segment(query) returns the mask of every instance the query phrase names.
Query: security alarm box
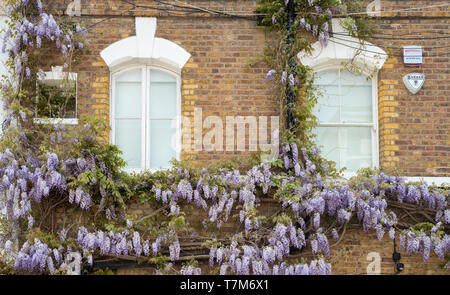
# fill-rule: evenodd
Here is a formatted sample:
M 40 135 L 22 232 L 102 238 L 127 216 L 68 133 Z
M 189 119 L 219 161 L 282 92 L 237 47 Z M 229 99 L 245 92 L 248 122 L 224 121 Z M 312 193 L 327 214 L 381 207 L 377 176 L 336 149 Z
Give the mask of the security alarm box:
M 403 49 L 404 64 L 407 66 L 411 66 L 420 65 L 423 63 L 422 52 L 422 47 L 420 46 L 404 46 Z

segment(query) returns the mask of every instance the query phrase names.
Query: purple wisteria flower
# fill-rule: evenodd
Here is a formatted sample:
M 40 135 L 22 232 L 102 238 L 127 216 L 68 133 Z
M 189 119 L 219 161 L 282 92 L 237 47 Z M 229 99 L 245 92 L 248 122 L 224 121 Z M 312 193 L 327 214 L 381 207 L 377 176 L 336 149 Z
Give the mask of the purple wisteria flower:
M 268 72 L 266 76 L 266 80 L 271 80 L 273 75 L 277 72 L 276 71 L 272 69 L 273 70 L 268 71 Z
M 288 72 L 284 71 L 283 70 L 281 78 L 281 82 L 282 84 L 286 83 L 287 77 L 287 73 Z

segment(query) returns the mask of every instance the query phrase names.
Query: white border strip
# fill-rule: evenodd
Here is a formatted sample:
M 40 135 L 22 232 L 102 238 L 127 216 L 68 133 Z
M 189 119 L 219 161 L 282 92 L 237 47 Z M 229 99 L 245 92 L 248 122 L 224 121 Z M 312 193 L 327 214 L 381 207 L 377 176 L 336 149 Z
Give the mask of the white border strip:
M 427 183 L 429 185 L 435 184 L 439 186 L 443 184 L 445 184 L 450 185 L 450 177 L 405 177 L 406 182 L 412 182 L 423 181 Z
M 399 176 L 403 178 L 404 178 L 405 182 L 420 182 L 424 181 L 425 182 L 429 185 L 436 184 L 434 185 L 440 186 L 444 184 L 450 185 L 450 177 L 433 177 L 419 176 L 413 177 L 403 176 Z M 349 179 L 357 175 L 355 172 L 343 172 L 343 177 L 348 180 Z
M 55 124 L 74 125 L 78 125 L 78 119 L 74 118 L 34 118 L 33 121 L 37 124 Z

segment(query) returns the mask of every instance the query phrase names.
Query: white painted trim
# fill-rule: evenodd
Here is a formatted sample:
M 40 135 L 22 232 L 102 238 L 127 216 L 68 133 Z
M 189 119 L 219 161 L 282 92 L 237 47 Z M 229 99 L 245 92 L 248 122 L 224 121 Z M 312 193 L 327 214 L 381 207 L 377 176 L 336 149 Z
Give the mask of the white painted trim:
M 77 73 L 70 73 L 59 71 L 53 71 L 49 72 L 44 72 L 44 76 L 43 80 L 41 76 L 38 76 L 38 80 L 40 81 L 44 81 L 53 80 L 61 81 L 65 79 L 68 79 L 73 81 L 77 81 Z
M 151 68 L 145 67 L 146 80 L 144 81 L 145 85 L 144 92 L 145 97 L 144 98 L 144 117 L 143 117 L 145 129 L 142 135 L 142 141 L 144 144 L 144 163 L 142 166 L 141 170 L 149 169 L 151 164 L 150 161 L 151 136 L 147 136 L 151 129 L 151 123 L 150 116 L 146 116 L 146 114 L 150 114 L 150 102 L 149 104 L 150 96 L 151 91 L 149 86 L 151 79 Z
M 444 184 L 450 185 L 450 177 L 423 177 L 419 176 L 415 177 L 410 177 L 402 176 L 405 180 L 405 182 L 419 182 L 423 181 L 429 185 L 433 185 L 434 184 L 438 186 L 440 186 Z M 343 172 L 343 177 L 348 180 L 352 177 L 356 176 L 358 174 L 355 172 Z
M 155 37 L 157 22 L 156 18 L 136 17 L 135 21 L 136 28 L 137 46 L 138 44 L 137 52 L 138 56 L 142 58 L 152 58 L 153 54 L 153 46 Z
M 100 54 L 103 59 L 108 66 L 112 67 L 118 64 L 124 63 L 130 61 L 134 58 L 138 56 L 137 49 L 137 36 L 133 36 L 121 40 L 114 43 L 105 48 Z
M 72 80 L 70 81 L 75 81 L 75 114 L 78 115 L 78 74 L 73 72 L 63 72 L 63 66 L 58 66 L 56 67 L 52 67 L 52 71 L 44 72 L 44 78 L 38 75 L 37 79 L 43 83 L 47 82 L 56 81 L 61 82 L 65 79 Z M 74 125 L 78 125 L 78 118 L 34 118 L 33 122 L 37 124 L 55 124 Z M 36 100 L 38 100 L 38 97 L 36 93 Z
M 34 118 L 33 121 L 34 123 L 39 124 L 54 124 L 73 125 L 78 125 L 78 119 L 76 118 Z
M 412 182 L 423 181 L 427 183 L 428 185 L 432 185 L 433 183 L 439 186 L 443 185 L 444 184 L 450 185 L 450 177 L 405 177 L 405 180 L 408 182 Z
M 319 123 L 320 127 L 373 127 L 374 124 L 372 123 Z
M 372 129 L 373 134 L 372 135 L 373 140 L 372 142 L 373 162 L 373 166 L 375 167 L 379 167 L 379 160 L 380 156 L 379 149 L 379 130 L 378 107 L 378 73 L 376 73 L 372 78 L 372 105 L 374 129 Z
M 382 49 L 368 42 L 364 42 L 364 46 L 354 42 L 359 42 L 359 39 L 349 36 L 339 35 L 339 40 L 332 37 L 325 48 L 319 40 L 312 45 L 312 50 L 309 54 L 307 51 L 298 52 L 297 56 L 301 63 L 317 70 L 320 71 L 322 67 L 350 62 L 355 66 L 367 75 L 382 68 L 387 58 L 386 52 Z M 345 29 L 341 25 L 342 20 L 338 19 L 332 19 L 332 26 L 334 32 L 345 32 Z M 357 48 L 363 49 L 360 52 Z
M 129 37 L 116 42 L 101 51 L 100 55 L 111 70 L 115 71 L 120 65 L 138 62 L 141 64 L 146 64 L 163 63 L 170 67 L 175 71 L 180 71 L 192 55 L 176 43 L 162 38 L 155 38 L 157 22 L 156 18 L 136 17 L 136 36 Z

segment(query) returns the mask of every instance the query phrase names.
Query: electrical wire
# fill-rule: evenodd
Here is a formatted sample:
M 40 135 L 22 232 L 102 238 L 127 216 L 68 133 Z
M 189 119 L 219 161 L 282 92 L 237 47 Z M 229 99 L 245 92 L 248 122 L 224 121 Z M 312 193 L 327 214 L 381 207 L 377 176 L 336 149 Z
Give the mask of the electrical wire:
M 349 45 L 338 42 L 332 39 L 328 39 L 330 42 L 344 46 L 361 51 L 375 54 L 388 56 L 403 57 L 402 55 L 396 54 L 392 54 L 382 53 L 357 47 L 349 46 Z M 450 51 L 442 54 L 430 55 L 424 56 L 427 57 L 441 57 L 450 55 Z M 450 47 L 450 46 L 448 47 L 449 49 Z
M 377 51 L 368 50 L 363 48 L 350 46 L 346 44 L 338 42 L 332 39 L 328 39 L 328 41 L 333 43 L 348 47 L 349 48 L 356 49 L 360 51 L 371 53 L 382 55 L 389 56 L 389 54 L 385 53 L 375 52 Z
M 135 10 L 135 8 L 142 8 L 156 10 L 162 11 L 170 13 L 171 12 L 179 12 L 190 13 L 195 12 L 195 11 L 191 9 L 187 10 L 176 9 L 160 8 L 162 7 L 148 5 L 136 4 L 126 0 L 120 0 L 126 4 L 133 5 Z M 166 4 L 155 0 L 154 0 L 154 1 L 162 4 Z
M 352 12 L 344 14 L 337 14 L 333 16 L 335 17 L 341 17 L 345 16 L 346 17 L 352 15 L 365 15 L 377 13 L 390 13 L 405 12 L 409 12 L 417 10 L 421 10 L 433 8 L 438 8 L 448 6 L 450 6 L 450 3 L 446 3 L 444 4 L 432 5 L 428 6 L 416 7 L 412 8 L 408 8 L 393 10 L 382 10 L 374 12 L 366 12 L 368 11 L 360 12 Z M 267 15 L 265 14 L 250 13 L 246 14 L 241 14 L 243 15 L 252 16 Z M 319 15 L 321 14 L 317 13 L 313 12 L 312 15 Z
M 170 3 L 160 0 L 155 0 L 157 3 L 173 7 L 173 9 L 163 8 L 155 6 L 136 4 L 127 0 L 121 0 L 124 4 L 132 5 L 133 7 L 120 13 L 119 15 L 113 15 L 106 17 L 106 18 L 87 27 L 89 29 L 105 21 L 118 16 L 121 16 L 138 8 L 151 9 L 151 10 L 162 11 L 169 13 L 206 13 L 250 20 L 255 20 L 252 18 L 245 17 L 251 15 L 251 14 L 247 14 L 246 16 L 242 15 L 231 14 L 227 12 L 223 12 L 204 8 L 189 4 L 185 2 L 175 0 L 173 1 L 181 4 Z M 407 38 L 392 34 L 382 33 L 377 33 L 376 36 L 368 37 L 373 39 L 394 40 L 412 40 L 416 41 L 423 40 L 446 39 L 450 38 L 450 35 L 440 36 L 429 36 L 417 38 Z M 414 10 L 432 8 L 437 7 L 450 6 L 450 2 L 446 4 L 434 5 L 429 6 L 417 7 L 409 9 L 407 10 Z M 348 36 L 348 32 L 333 32 L 334 35 Z M 434 47 L 428 47 L 432 49 L 437 48 L 449 48 L 449 46 L 438 46 Z M 358 48 L 345 45 L 341 43 L 336 42 L 334 43 L 356 49 Z M 385 46 L 387 48 L 400 49 L 399 47 Z M 406 11 L 403 9 L 398 10 L 393 10 L 388 12 Z M 374 53 L 378 53 L 373 51 L 360 49 L 360 50 Z M 388 38 L 384 36 L 391 36 L 396 38 Z M 345 40 L 334 37 L 338 40 Z M 253 15 L 262 15 L 260 14 L 252 14 Z
M 200 11 L 204 13 L 216 14 L 231 17 L 237 18 L 250 20 L 254 20 L 254 18 L 248 18 L 247 16 L 234 14 L 229 13 L 210 9 L 203 8 L 198 6 L 196 6 L 179 1 L 175 1 L 175 2 L 185 4 L 183 5 L 175 4 L 164 1 L 158 0 L 153 0 L 155 1 L 162 4 L 167 5 L 169 5 L 180 8 L 185 8 L 194 9 L 198 11 Z
M 251 13 L 238 14 L 225 11 L 219 11 L 205 8 L 186 3 L 178 0 L 174 0 L 175 3 L 159 0 L 153 0 L 160 4 L 174 7 L 175 9 L 162 8 L 155 6 L 136 4 L 127 0 L 120 0 L 122 2 L 133 6 L 133 8 L 124 12 L 128 12 L 137 8 L 141 8 L 162 11 L 169 13 L 175 13 L 179 12 L 184 13 L 206 13 L 242 19 L 251 20 L 255 20 L 255 18 L 249 16 L 263 16 L 267 14 Z M 417 7 L 402 9 L 381 11 L 382 13 L 408 11 L 450 6 L 450 3 L 445 3 L 445 4 Z M 418 39 L 439 39 L 450 38 L 450 36 L 446 36 L 434 37 L 425 37 Z M 388 34 L 376 33 L 378 39 L 378 35 L 385 36 L 399 36 L 392 34 Z M 355 13 L 348 13 L 347 15 L 367 14 L 367 12 L 357 12 Z M 342 32 L 338 32 L 334 34 L 346 34 L 348 33 Z M 417 40 L 413 38 L 407 39 L 406 38 L 402 40 Z M 116 15 L 110 16 L 104 20 L 110 19 Z M 388 39 L 383 37 L 382 39 Z M 124 13 L 119 14 L 123 15 Z M 94 26 L 95 24 L 91 25 Z
M 400 9 L 392 10 L 383 10 L 375 12 L 369 12 L 365 11 L 363 12 L 352 12 L 345 14 L 339 14 L 333 16 L 335 17 L 345 16 L 356 15 L 365 15 L 377 13 L 390 13 L 405 12 L 409 12 L 419 10 L 423 10 L 433 8 L 438 8 L 443 7 L 450 6 L 450 3 L 444 3 L 442 4 L 432 5 L 417 7 Z M 250 13 L 244 13 L 242 14 L 237 14 L 240 16 L 264 16 L 268 14 Z M 310 13 L 313 15 L 321 15 L 318 13 Z M 184 3 L 183 2 L 175 0 L 173 1 L 178 2 Z M 230 14 L 230 12 L 223 12 L 226 13 Z
M 334 36 L 333 37 L 334 39 L 347 42 L 360 44 L 365 46 L 369 46 L 378 47 L 378 45 L 373 44 L 361 43 L 360 41 L 352 40 L 345 39 Z M 430 49 L 443 48 L 449 48 L 450 46 L 450 44 L 448 45 L 423 47 L 424 50 Z M 399 49 L 403 49 L 403 47 L 387 45 L 382 45 L 383 48 Z M 449 43 L 450 41 L 450 40 L 448 41 Z
M 368 11 L 362 12 L 358 12 L 348 13 L 344 15 L 334 15 L 336 16 L 340 16 L 359 15 L 365 15 L 377 13 L 383 14 L 381 13 L 392 13 L 405 12 L 409 12 L 417 10 L 421 10 L 433 8 L 438 8 L 443 7 L 450 6 L 450 3 L 442 3 L 444 4 L 431 5 L 419 7 L 415 7 L 402 9 L 390 10 L 382 10 L 374 12 L 366 12 Z
M 99 21 L 87 26 L 87 30 L 102 23 L 113 18 L 122 16 L 136 9 L 137 8 L 141 8 L 152 9 L 158 11 L 163 11 L 168 13 L 177 12 L 184 12 L 191 13 L 192 11 L 171 10 L 163 8 L 152 6 L 138 5 L 133 3 L 126 0 L 121 0 L 123 3 L 134 6 L 132 8 L 125 10 L 118 14 L 108 16 Z
M 367 36 L 370 38 L 384 39 L 391 40 L 424 40 L 443 39 L 449 39 L 450 37 L 450 33 L 449 35 L 441 36 L 429 36 L 425 37 L 409 38 L 404 37 L 394 34 L 390 34 L 376 33 L 372 36 Z M 333 34 L 345 36 L 347 36 L 350 34 L 347 32 L 333 32 Z M 439 34 L 445 34 L 447 33 L 434 32 L 432 33 Z M 391 36 L 396 38 L 388 38 L 383 36 Z
M 197 12 L 215 14 L 232 17 L 250 20 L 254 20 L 253 18 L 249 18 L 245 16 L 259 16 L 265 14 L 234 14 L 227 12 L 223 12 L 215 10 L 208 9 L 190 4 L 182 1 L 176 0 L 172 1 L 180 4 L 177 4 L 160 0 L 154 0 L 158 3 L 165 5 L 169 5 L 178 8 L 191 9 Z M 408 38 L 400 37 L 397 35 L 392 34 L 376 33 L 374 38 L 385 39 L 390 39 L 383 37 L 378 37 L 379 35 L 384 36 L 394 36 L 398 39 L 402 38 L 402 40 L 420 40 L 445 39 L 450 38 L 450 35 L 434 37 L 429 36 L 425 37 L 417 38 Z M 413 10 L 431 8 L 445 6 L 450 6 L 450 2 L 449 4 L 444 4 L 427 6 L 412 8 L 410 9 Z M 130 2 L 126 0 L 120 0 L 126 3 L 142 8 L 156 8 L 153 6 L 139 5 Z M 336 32 L 335 34 L 349 35 L 345 32 L 344 32 Z M 391 11 L 387 11 L 385 12 L 405 11 L 403 10 L 393 10 Z
M 89 25 L 85 28 L 88 29 L 88 30 L 106 21 L 119 16 L 123 16 L 126 13 L 130 12 L 135 9 L 133 8 L 126 10 L 122 12 L 118 15 L 111 15 L 106 17 L 99 21 Z

